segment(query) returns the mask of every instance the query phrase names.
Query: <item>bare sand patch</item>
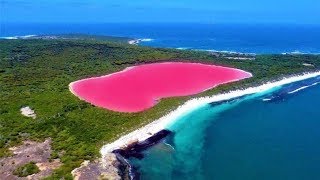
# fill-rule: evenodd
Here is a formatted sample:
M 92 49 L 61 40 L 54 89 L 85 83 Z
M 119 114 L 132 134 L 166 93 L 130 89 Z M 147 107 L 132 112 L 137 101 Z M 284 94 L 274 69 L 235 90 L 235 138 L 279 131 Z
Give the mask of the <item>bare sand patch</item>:
M 308 67 L 314 67 L 314 65 L 312 64 L 306 63 L 301 64 Z
M 24 107 L 23 106 L 20 110 L 20 111 L 23 116 L 30 117 L 34 119 L 36 119 L 36 115 L 34 110 L 33 110 L 28 106 Z
M 52 152 L 51 145 L 51 139 L 47 139 L 43 142 L 37 142 L 28 140 L 23 142 L 23 144 L 19 146 L 8 149 L 11 150 L 13 155 L 10 157 L 5 157 L 0 159 L 0 175 L 1 179 L 40 179 L 48 176 L 52 173 L 54 169 L 56 169 L 62 165 L 59 159 L 56 159 L 52 161 L 49 161 Z M 18 177 L 13 175 L 13 171 L 20 166 L 31 162 L 35 162 L 38 167 L 40 171 L 39 173 L 27 176 L 28 177 Z

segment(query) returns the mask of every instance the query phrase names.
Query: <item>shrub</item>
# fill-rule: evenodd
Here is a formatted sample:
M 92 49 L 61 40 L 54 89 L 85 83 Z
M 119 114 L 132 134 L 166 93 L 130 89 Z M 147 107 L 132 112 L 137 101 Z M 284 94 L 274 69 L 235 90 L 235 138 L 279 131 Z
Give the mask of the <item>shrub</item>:
M 19 167 L 15 170 L 14 170 L 13 174 L 20 177 L 25 177 L 29 175 L 35 174 L 39 172 L 40 172 L 40 171 L 37 165 L 33 162 L 30 162 L 26 164 Z

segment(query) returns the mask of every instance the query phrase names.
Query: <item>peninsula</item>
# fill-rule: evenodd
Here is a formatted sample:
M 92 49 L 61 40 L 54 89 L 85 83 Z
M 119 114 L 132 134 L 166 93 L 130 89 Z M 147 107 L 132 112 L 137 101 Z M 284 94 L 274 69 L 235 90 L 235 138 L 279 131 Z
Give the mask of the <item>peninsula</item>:
M 103 152 L 111 152 L 117 148 L 116 146 L 108 146 L 123 136 L 171 114 L 170 120 L 174 119 L 172 113 L 175 109 L 185 110 L 182 105 L 195 105 L 195 99 L 207 97 L 202 103 L 213 101 L 209 97 L 220 97 L 221 101 L 226 99 L 216 95 L 257 87 L 265 87 L 267 82 L 280 82 L 279 85 L 318 75 L 320 68 L 320 55 L 295 54 L 255 55 L 254 59 L 249 60 L 244 57 L 215 56 L 211 52 L 145 47 L 128 44 L 129 38 L 122 39 L 80 38 L 60 38 L 56 36 L 52 38 L 0 39 L 0 45 L 0 135 L 0 162 L 5 164 L 14 160 L 13 169 L 0 168 L 0 174 L 7 177 L 26 176 L 42 177 L 63 178 L 69 179 L 82 176 L 81 172 L 87 171 L 86 167 L 96 166 L 102 169 L 92 175 L 117 178 L 125 176 L 122 172 L 103 165 L 107 160 L 115 165 L 119 165 L 117 161 L 112 155 L 104 156 Z M 202 64 L 208 66 L 224 67 L 242 70 L 251 74 L 240 81 L 226 83 L 210 84 L 210 87 L 217 86 L 213 88 L 206 88 L 181 96 L 167 96 L 158 101 L 156 106 L 151 106 L 143 111 L 131 112 L 118 112 L 96 106 L 80 99 L 72 94 L 69 90 L 69 84 L 76 81 L 115 73 L 132 66 L 147 66 L 156 63 L 173 63 Z M 27 107 L 35 116 L 30 117 L 22 115 L 20 110 Z M 46 151 L 43 156 L 38 157 L 39 153 L 33 150 L 39 147 L 46 147 Z M 32 144 L 28 149 L 29 154 L 17 154 L 17 149 L 25 149 L 29 147 L 25 144 Z M 30 168 L 29 174 L 20 174 L 19 169 Z M 22 162 L 18 160 L 20 156 L 25 158 Z M 289 81 L 282 80 L 289 77 Z M 159 127 L 155 133 L 163 127 Z M 12 174 L 13 170 L 17 174 Z M 258 91 L 249 91 L 253 93 Z

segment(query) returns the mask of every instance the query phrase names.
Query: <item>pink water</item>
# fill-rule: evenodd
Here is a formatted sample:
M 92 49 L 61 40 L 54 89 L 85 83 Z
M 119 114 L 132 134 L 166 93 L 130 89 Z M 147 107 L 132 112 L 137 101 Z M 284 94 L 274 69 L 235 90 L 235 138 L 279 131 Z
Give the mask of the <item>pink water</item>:
M 204 91 L 213 88 L 218 85 L 251 77 L 251 74 L 240 70 L 218 66 L 195 63 L 161 63 L 149 64 L 132 67 L 116 73 L 105 76 L 86 79 L 74 82 L 70 84 L 70 88 L 73 93 L 80 98 L 96 106 L 119 112 L 140 112 L 155 106 L 161 98 L 183 96 L 193 95 Z

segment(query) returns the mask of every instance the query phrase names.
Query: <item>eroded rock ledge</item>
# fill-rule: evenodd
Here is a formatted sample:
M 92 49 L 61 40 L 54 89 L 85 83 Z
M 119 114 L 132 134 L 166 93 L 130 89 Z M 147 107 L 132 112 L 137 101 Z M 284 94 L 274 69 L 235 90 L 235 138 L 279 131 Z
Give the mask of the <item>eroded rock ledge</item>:
M 79 168 L 73 169 L 72 174 L 75 180 L 79 180 L 98 179 L 119 180 L 122 179 L 120 175 L 119 169 L 120 163 L 114 153 L 110 153 L 105 156 L 104 157 L 92 162 L 88 161 L 84 161 Z
M 166 130 L 161 130 L 161 131 L 153 135 L 145 140 L 140 142 L 141 141 L 136 140 L 128 142 L 126 146 L 118 147 L 120 148 L 111 152 L 104 154 L 102 158 L 92 162 L 84 161 L 79 168 L 73 170 L 72 174 L 75 180 L 99 179 L 118 180 L 122 179 L 126 180 L 133 179 L 139 179 L 139 175 L 129 163 L 126 159 L 132 157 L 140 159 L 143 158 L 142 152 L 147 149 L 158 143 L 167 136 L 173 132 Z

